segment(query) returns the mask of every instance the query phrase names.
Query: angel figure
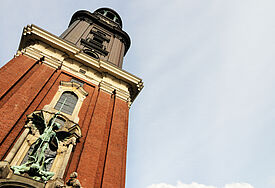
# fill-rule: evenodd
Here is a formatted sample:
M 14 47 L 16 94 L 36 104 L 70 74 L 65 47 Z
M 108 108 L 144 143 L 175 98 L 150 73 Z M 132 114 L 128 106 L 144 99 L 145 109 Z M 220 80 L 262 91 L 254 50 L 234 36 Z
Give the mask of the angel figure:
M 11 167 L 14 171 L 15 174 L 22 174 L 26 173 L 34 179 L 37 180 L 47 181 L 54 176 L 54 173 L 47 171 L 47 165 L 53 160 L 55 156 L 52 157 L 46 156 L 46 151 L 50 149 L 50 150 L 55 151 L 58 149 L 59 136 L 56 132 L 60 127 L 59 123 L 55 122 L 57 116 L 60 112 L 55 113 L 53 117 L 50 119 L 48 124 L 43 116 L 43 112 L 39 113 L 32 113 L 31 115 L 33 123 L 39 131 L 40 135 L 33 145 L 30 147 L 34 149 L 28 154 L 28 158 L 26 162 L 19 166 L 13 166 Z M 64 135 L 59 138 L 65 137 Z

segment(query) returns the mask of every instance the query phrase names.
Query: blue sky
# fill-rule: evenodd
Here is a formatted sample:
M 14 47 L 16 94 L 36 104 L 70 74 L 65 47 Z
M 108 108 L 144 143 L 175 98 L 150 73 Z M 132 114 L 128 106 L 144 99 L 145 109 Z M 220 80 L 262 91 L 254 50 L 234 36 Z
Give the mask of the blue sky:
M 104 1 L 83 0 L 79 1 L 68 0 L 48 1 L 27 0 L 23 1 L 10 0 L 1 3 L 0 12 L 1 22 L 0 39 L 1 43 L 0 58 L 1 66 L 14 56 L 18 47 L 23 27 L 29 24 L 34 24 L 56 35 L 60 35 L 67 27 L 73 12 L 82 9 L 93 11 L 100 7 L 112 7 L 122 16 L 124 29 L 131 36 L 132 44 L 125 58 L 124 69 L 144 79 L 145 87 L 132 106 L 130 113 L 128 148 L 127 175 L 127 188 L 275 188 L 275 149 L 274 145 L 275 125 L 275 90 L 273 86 L 275 82 L 275 34 L 274 10 L 275 1 L 269 0 L 170 0 L 138 0 L 124 1 L 120 0 Z

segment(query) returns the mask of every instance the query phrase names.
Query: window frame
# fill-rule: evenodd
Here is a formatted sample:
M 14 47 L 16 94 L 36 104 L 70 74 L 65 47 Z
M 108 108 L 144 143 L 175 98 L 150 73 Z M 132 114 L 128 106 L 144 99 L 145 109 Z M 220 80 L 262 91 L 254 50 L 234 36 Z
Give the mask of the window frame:
M 54 107 L 54 109 L 58 110 L 59 111 L 67 114 L 72 115 L 75 109 L 77 103 L 79 99 L 79 98 L 74 92 L 70 91 L 64 91 L 61 95 L 57 102 L 56 103 Z M 61 108 L 62 106 L 62 110 Z
M 51 101 L 50 104 L 45 105 L 43 108 L 43 110 L 50 111 L 55 113 L 59 111 L 55 109 L 55 107 L 63 92 L 67 91 L 72 92 L 78 97 L 78 100 L 72 114 L 71 115 L 66 113 L 62 112 L 61 113 L 72 121 L 77 123 L 79 122 L 79 118 L 78 115 L 83 102 L 88 94 L 80 84 L 74 82 L 62 81 L 61 80 L 58 90 Z

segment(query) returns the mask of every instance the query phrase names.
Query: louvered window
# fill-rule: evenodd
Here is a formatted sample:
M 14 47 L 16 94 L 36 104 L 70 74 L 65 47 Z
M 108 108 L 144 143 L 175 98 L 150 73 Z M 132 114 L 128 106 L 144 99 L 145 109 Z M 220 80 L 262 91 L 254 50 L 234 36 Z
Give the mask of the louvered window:
M 88 35 L 86 39 L 82 38 L 81 41 L 81 43 L 85 48 L 84 52 L 94 58 L 98 59 L 97 57 L 100 55 L 107 56 L 109 52 L 107 50 L 108 43 L 110 42 L 110 35 L 94 27 L 95 28 L 92 28 L 89 35 Z
M 78 99 L 77 95 L 72 92 L 67 91 L 63 93 L 57 103 L 54 108 L 57 110 L 61 110 L 60 111 L 65 113 L 68 114 L 72 115 L 74 109 L 78 100 Z

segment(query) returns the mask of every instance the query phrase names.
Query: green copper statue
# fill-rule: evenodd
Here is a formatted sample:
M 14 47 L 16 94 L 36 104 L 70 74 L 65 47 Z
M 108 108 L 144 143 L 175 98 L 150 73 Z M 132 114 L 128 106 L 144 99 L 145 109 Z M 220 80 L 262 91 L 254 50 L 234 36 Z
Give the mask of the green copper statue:
M 51 163 L 51 162 L 55 157 L 55 155 L 53 156 L 46 155 L 49 150 L 53 151 L 57 151 L 58 147 L 59 138 L 62 140 L 71 135 L 67 132 L 55 132 L 60 128 L 60 124 L 55 122 L 56 119 L 64 105 L 67 99 L 65 99 L 59 111 L 53 115 L 50 119 L 48 125 L 43 115 L 43 112 L 39 113 L 33 113 L 30 115 L 32 122 L 39 131 L 40 135 L 32 146 L 31 145 L 32 150 L 27 157 L 27 161 L 19 166 L 14 166 L 10 167 L 14 170 L 14 174 L 27 174 L 34 179 L 40 181 L 47 181 L 54 176 L 54 173 L 47 170 L 47 165 Z
M 40 127 L 41 132 L 39 137 L 32 146 L 33 150 L 31 152 L 28 156 L 28 161 L 23 164 L 19 166 L 13 166 L 11 167 L 14 171 L 15 174 L 22 174 L 26 173 L 34 179 L 37 180 L 48 181 L 51 177 L 55 176 L 53 172 L 48 172 L 46 167 L 51 160 L 53 160 L 53 158 L 46 158 L 45 154 L 46 150 L 50 148 L 54 150 L 58 149 L 58 139 L 57 135 L 55 131 L 59 129 L 60 128 L 60 124 L 56 123 L 55 120 L 57 116 L 60 112 L 57 112 L 50 120 L 48 124 L 48 126 L 42 114 L 38 115 L 33 113 L 32 115 L 34 124 L 37 126 L 35 127 Z

